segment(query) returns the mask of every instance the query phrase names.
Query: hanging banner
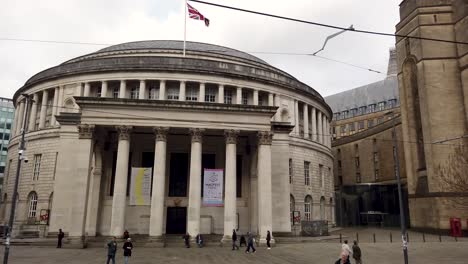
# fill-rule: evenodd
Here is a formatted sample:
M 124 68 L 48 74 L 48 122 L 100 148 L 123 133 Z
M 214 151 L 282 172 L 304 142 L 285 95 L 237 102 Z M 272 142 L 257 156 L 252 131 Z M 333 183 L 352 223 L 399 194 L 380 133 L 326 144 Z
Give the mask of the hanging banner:
M 204 177 L 203 200 L 203 206 L 213 206 L 217 207 L 219 206 L 223 206 L 223 169 L 204 169 Z
M 132 167 L 131 173 L 130 194 L 130 198 L 129 205 L 150 205 L 151 197 L 151 186 L 152 172 L 152 168 L 140 168 Z

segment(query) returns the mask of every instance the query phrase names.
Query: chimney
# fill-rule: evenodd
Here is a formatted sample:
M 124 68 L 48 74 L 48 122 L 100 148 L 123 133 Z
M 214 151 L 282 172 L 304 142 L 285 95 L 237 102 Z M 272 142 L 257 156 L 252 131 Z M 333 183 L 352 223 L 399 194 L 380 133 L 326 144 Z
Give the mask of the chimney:
M 397 66 L 396 49 L 394 48 L 390 48 L 389 53 L 390 53 L 389 58 L 387 73 L 387 77 L 392 76 L 396 76 L 397 74 Z

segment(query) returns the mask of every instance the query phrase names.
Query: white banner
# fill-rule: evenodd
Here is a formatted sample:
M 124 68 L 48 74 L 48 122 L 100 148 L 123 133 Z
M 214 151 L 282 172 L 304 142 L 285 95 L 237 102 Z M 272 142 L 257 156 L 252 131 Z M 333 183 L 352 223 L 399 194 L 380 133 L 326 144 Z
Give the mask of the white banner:
M 204 178 L 203 201 L 203 206 L 223 206 L 223 169 L 204 169 Z
M 132 167 L 131 173 L 130 194 L 130 198 L 129 205 L 150 205 L 151 201 L 151 186 L 152 172 L 152 168 L 138 168 Z

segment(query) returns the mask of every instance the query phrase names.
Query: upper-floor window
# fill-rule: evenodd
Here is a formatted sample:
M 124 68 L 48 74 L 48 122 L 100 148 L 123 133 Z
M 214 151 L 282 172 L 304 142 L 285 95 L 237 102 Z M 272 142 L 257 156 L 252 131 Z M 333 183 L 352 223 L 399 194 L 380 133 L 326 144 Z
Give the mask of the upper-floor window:
M 132 89 L 131 87 L 130 94 L 130 98 L 133 99 L 138 99 L 139 97 L 139 88 L 135 87 L 133 87 Z
M 340 116 L 340 113 L 334 113 L 334 120 L 339 120 Z
M 371 119 L 369 120 L 368 121 L 368 128 L 370 128 L 374 126 L 374 121 L 375 120 Z
M 33 175 L 33 180 L 38 180 L 39 178 L 40 173 L 41 161 L 42 155 L 40 154 L 36 154 L 35 156 L 34 154 Z
M 310 195 L 307 195 L 304 201 L 304 216 L 306 221 L 310 221 L 311 220 L 312 198 Z
M 29 218 L 34 218 L 36 217 L 37 207 L 37 202 L 38 200 L 37 193 L 33 191 L 34 192 L 31 192 L 28 198 L 29 198 L 28 219 Z
M 385 110 L 385 102 L 379 102 L 378 105 L 378 109 L 376 110 L 381 111 Z
M 319 186 L 322 188 L 324 188 L 324 184 L 325 176 L 324 166 L 320 164 L 319 167 Z
M 361 115 L 365 114 L 366 112 L 366 106 L 361 106 L 363 107 L 359 107 L 358 110 L 358 114 Z
M 343 111 L 342 114 L 342 118 L 345 119 L 349 117 L 349 111 L 345 110 L 347 111 Z
M 306 161 L 304 161 L 304 173 L 305 185 L 308 186 L 310 185 L 310 162 Z
M 346 133 L 346 125 L 342 125 L 344 126 L 341 126 L 341 132 L 342 134 Z
M 97 97 L 102 97 L 102 88 L 101 87 L 97 87 L 96 94 Z
M 349 128 L 350 132 L 356 131 L 355 130 L 355 123 L 353 122 L 349 124 L 349 127 L 350 129 Z
M 119 98 L 119 89 L 120 88 L 117 87 L 113 88 L 112 93 L 112 97 L 115 98 Z
M 358 128 L 359 130 L 364 129 L 364 120 L 362 120 L 358 122 Z
M 232 104 L 233 95 L 232 90 L 225 90 L 224 93 L 224 103 L 227 104 Z
M 150 87 L 149 92 L 149 99 L 154 100 L 159 99 L 159 89 L 155 87 Z
M 170 100 L 179 100 L 179 89 L 176 87 L 169 87 L 167 90 L 167 99 Z
M 393 108 L 397 106 L 397 100 L 395 99 L 391 99 L 389 100 L 388 100 L 386 105 L 387 107 L 387 109 Z
M 289 159 L 289 183 L 292 184 L 293 182 L 293 163 L 292 159 Z
M 368 113 L 372 113 L 376 111 L 376 104 L 372 104 L 367 107 L 367 111 Z
M 198 91 L 196 87 L 187 87 L 186 94 L 186 101 L 198 101 Z
M 242 91 L 242 104 L 247 105 L 248 103 L 248 92 L 246 91 Z
M 205 97 L 205 101 L 208 102 L 216 102 L 216 89 L 213 87 L 208 87 L 206 88 Z
M 354 108 L 350 110 L 350 117 L 352 117 L 357 116 L 358 110 L 357 108 Z

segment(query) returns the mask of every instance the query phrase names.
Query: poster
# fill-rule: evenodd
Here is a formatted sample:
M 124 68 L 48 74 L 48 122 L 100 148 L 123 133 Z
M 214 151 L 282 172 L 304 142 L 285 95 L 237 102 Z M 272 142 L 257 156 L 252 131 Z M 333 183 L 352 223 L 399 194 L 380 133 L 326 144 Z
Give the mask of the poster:
M 204 169 L 204 180 L 203 185 L 204 183 L 203 194 L 203 206 L 211 206 L 216 207 L 223 206 L 223 169 Z
M 130 198 L 129 205 L 150 205 L 151 199 L 151 186 L 152 172 L 152 168 L 140 168 L 132 167 L 131 173 L 130 194 Z

